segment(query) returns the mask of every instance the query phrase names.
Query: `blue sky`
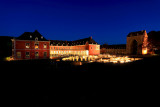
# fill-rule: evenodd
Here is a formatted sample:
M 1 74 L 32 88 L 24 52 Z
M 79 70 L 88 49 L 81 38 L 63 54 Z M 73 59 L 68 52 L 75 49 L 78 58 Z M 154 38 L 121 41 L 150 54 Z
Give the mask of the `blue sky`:
M 160 0 L 0 0 L 0 36 L 14 36 L 16 37 L 20 35 L 25 32 L 32 32 L 37 29 L 42 35 L 51 40 L 75 40 L 85 38 L 92 36 L 92 38 L 100 44 L 106 43 L 111 44 L 126 44 L 126 37 L 129 32 L 131 32 L 143 30 L 147 30 L 147 32 L 153 31 L 160 31 Z

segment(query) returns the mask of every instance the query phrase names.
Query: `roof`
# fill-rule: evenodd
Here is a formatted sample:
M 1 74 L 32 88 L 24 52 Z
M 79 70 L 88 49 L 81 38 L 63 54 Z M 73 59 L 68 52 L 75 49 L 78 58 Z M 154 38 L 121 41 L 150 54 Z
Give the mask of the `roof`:
M 73 41 L 69 41 L 55 40 L 51 40 L 50 44 L 51 42 L 51 46 L 52 45 L 56 46 L 54 45 L 62 46 L 60 45 L 67 46 L 67 45 L 70 46 L 81 45 L 85 45 L 86 43 L 91 44 L 99 44 L 93 40 L 92 37 L 88 37 L 90 38 L 86 38 Z
M 102 45 L 101 48 L 112 49 L 126 49 L 126 44 L 119 44 L 115 45 Z
M 36 29 L 34 32 L 25 32 L 20 36 L 15 39 L 22 40 L 35 40 L 37 37 L 38 41 L 49 41 L 43 37 Z
M 145 32 L 145 30 L 141 30 L 143 31 L 130 32 L 127 36 L 127 37 L 136 36 L 143 35 Z

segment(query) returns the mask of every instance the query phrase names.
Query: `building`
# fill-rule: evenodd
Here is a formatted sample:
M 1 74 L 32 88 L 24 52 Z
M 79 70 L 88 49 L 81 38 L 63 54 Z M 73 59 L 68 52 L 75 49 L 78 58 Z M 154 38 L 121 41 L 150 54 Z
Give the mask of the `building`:
M 12 39 L 12 55 L 14 59 L 46 59 L 53 58 L 61 56 L 70 56 L 75 55 L 82 56 L 95 55 L 104 54 L 109 53 L 107 54 L 123 55 L 127 54 L 128 55 L 154 54 L 158 52 L 160 53 L 160 32 L 156 32 L 154 31 L 150 32 L 147 34 L 146 30 L 139 31 L 135 32 L 130 32 L 127 36 L 127 42 L 126 44 L 114 45 L 102 45 L 100 50 L 100 45 L 96 42 L 90 37 L 73 41 L 49 40 L 45 39 L 36 29 L 34 32 L 26 32 L 24 33 L 20 36 L 16 38 Z
M 105 54 L 105 53 L 117 55 L 117 54 L 120 55 L 125 55 L 126 53 L 126 44 L 113 45 L 109 45 L 105 44 L 101 46 L 101 50 L 100 53 Z
M 148 43 L 148 36 L 146 30 L 141 30 L 143 31 L 132 32 L 127 35 L 127 40 L 126 49 L 126 53 L 129 54 L 135 55 L 138 54 L 147 54 L 148 53 L 147 49 Z
M 36 29 L 34 32 L 26 32 L 24 33 L 20 36 L 16 38 L 12 39 L 12 57 L 17 60 L 24 59 L 45 59 L 49 58 L 50 50 L 49 51 L 50 47 L 50 41 L 49 41 L 42 36 Z
M 62 55 L 76 55 L 80 56 L 93 55 L 99 55 L 100 53 L 100 45 L 91 38 L 93 37 L 88 37 L 90 38 L 79 39 L 81 40 L 69 41 L 63 41 L 51 40 L 50 45 L 50 57 L 52 58 Z
M 99 55 L 100 53 L 100 45 L 92 39 L 92 37 L 81 39 L 73 41 L 66 41 L 54 40 L 50 40 L 50 41 L 46 39 L 36 30 L 33 32 L 26 32 L 24 33 L 20 36 L 16 38 L 12 39 L 12 57 L 17 60 L 24 59 L 47 59 L 51 58 L 51 59 L 56 57 L 68 55 L 76 55 L 80 56 L 93 55 Z
M 148 54 L 148 36 L 146 30 L 141 30 L 143 31 L 131 32 L 127 35 L 127 44 L 119 45 L 102 45 L 101 47 L 101 51 L 102 55 L 104 53 L 112 54 L 125 55 L 123 54 L 131 55 L 135 55 Z

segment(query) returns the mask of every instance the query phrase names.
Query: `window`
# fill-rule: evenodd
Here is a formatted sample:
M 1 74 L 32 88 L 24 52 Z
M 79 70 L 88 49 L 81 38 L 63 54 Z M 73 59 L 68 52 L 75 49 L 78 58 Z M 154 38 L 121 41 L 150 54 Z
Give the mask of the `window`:
M 97 44 L 96 49 L 99 50 L 99 46 Z
M 44 52 L 44 58 L 48 57 L 47 56 L 47 52 Z
M 26 58 L 30 58 L 30 52 L 26 52 Z
M 39 47 L 39 43 L 37 41 L 35 44 L 35 49 L 38 49 Z
M 38 41 L 38 37 L 37 38 L 36 36 L 35 41 Z
M 21 58 L 21 52 L 17 52 L 17 58 Z
M 39 57 L 39 53 L 37 52 L 35 52 L 35 58 L 38 58 Z
M 44 44 L 43 47 L 45 50 L 47 48 L 47 44 Z
M 26 43 L 26 48 L 30 48 L 30 43 Z

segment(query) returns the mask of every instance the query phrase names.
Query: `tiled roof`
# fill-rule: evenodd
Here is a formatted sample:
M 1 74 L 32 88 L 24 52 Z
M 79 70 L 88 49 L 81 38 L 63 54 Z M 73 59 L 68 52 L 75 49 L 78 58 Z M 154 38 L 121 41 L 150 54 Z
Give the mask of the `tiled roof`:
M 126 49 L 126 44 L 121 44 L 117 45 L 102 45 L 101 48 L 112 49 Z
M 33 40 L 37 39 L 39 41 L 47 41 L 47 39 L 46 39 L 36 30 L 33 32 L 25 32 L 20 36 L 15 39 L 22 40 Z
M 145 30 L 141 30 L 143 31 L 131 32 L 127 35 L 127 37 L 136 36 L 143 35 L 145 32 Z
M 85 45 L 88 41 L 88 44 L 99 44 L 93 40 L 92 37 L 88 37 L 90 38 L 86 38 L 73 41 L 67 41 L 55 40 L 51 40 L 50 44 L 54 46 L 56 45 L 60 46 L 64 45 L 62 46 L 68 46 L 66 45 L 70 46 L 81 45 Z

